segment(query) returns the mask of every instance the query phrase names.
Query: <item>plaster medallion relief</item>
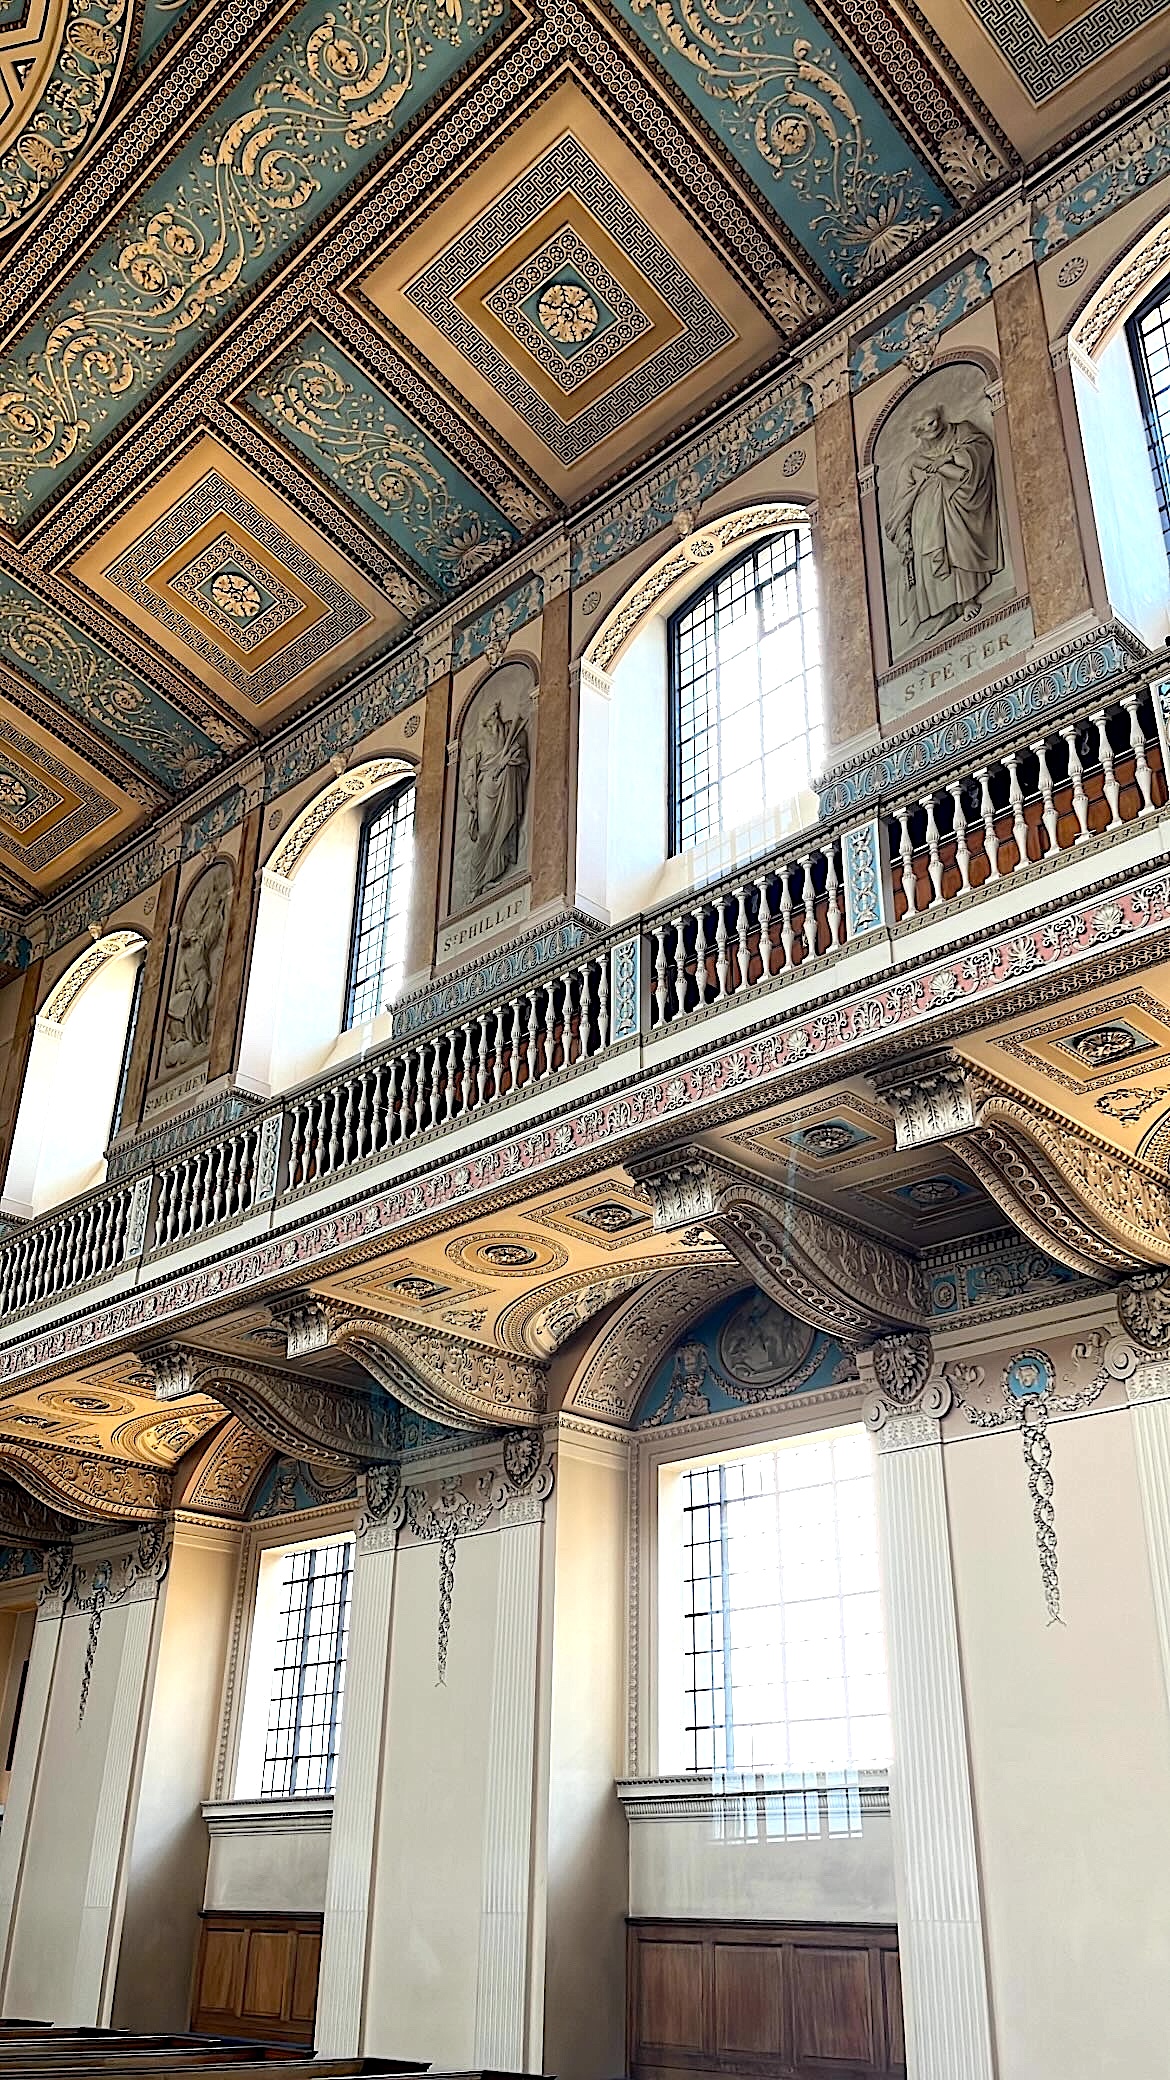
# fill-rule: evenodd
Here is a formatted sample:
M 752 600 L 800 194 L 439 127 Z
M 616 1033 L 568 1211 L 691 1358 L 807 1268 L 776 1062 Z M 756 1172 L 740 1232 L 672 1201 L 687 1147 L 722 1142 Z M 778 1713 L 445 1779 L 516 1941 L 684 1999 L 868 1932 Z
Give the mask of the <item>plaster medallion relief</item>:
M 234 876 L 230 862 L 220 861 L 201 874 L 192 886 L 184 904 L 165 1015 L 157 1075 L 163 1078 L 192 1068 L 208 1059 L 214 1004 L 223 963 Z
M 446 1246 L 445 1256 L 462 1269 L 497 1277 L 529 1277 L 561 1270 L 567 1261 L 567 1253 L 557 1244 L 522 1231 L 500 1230 L 460 1237 Z
M 1004 519 L 985 370 L 973 362 L 952 362 L 932 371 L 896 404 L 880 429 L 874 448 L 884 587 L 891 662 L 895 664 L 959 625 L 977 620 L 992 602 L 1012 594 L 1014 581 Z
M 451 874 L 451 912 L 457 913 L 492 896 L 493 892 L 527 873 L 529 857 L 530 787 L 534 709 L 534 675 L 527 663 L 505 663 L 489 674 L 468 705 L 460 731 Z
M 721 1331 L 718 1347 L 719 1362 L 731 1380 L 747 1388 L 768 1388 L 789 1379 L 800 1369 L 811 1350 L 816 1333 L 758 1291 L 731 1315 Z

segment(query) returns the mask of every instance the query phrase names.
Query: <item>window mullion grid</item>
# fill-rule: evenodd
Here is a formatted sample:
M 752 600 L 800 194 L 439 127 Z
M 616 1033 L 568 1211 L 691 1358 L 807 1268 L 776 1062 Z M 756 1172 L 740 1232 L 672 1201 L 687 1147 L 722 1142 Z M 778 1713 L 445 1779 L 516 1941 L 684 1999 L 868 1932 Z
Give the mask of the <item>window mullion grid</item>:
M 735 1717 L 732 1607 L 726 1469 L 722 1464 L 719 1468 L 719 1511 L 723 1703 L 724 1713 L 724 1772 L 731 1773 L 737 1766 L 735 1740 Z
M 297 1682 L 289 1765 L 289 1784 L 291 1794 L 295 1796 L 300 1792 L 298 1777 L 303 1755 L 304 1702 L 317 1571 L 318 1552 L 314 1548 L 308 1556 L 298 1655 Z

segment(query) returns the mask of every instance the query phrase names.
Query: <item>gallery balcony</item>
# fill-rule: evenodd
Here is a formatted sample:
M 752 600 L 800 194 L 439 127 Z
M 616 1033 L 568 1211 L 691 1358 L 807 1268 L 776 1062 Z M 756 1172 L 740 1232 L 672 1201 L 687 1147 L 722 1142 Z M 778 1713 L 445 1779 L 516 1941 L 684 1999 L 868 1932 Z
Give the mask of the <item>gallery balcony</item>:
M 839 769 L 822 785 L 820 821 L 745 871 L 590 939 L 568 960 L 511 981 L 507 949 L 399 1006 L 390 1045 L 267 1103 L 239 1095 L 240 1116 L 225 1130 L 164 1154 L 149 1130 L 116 1153 L 117 1175 L 102 1186 L 10 1231 L 0 1245 L 0 1352 L 18 1370 L 16 1350 L 56 1324 L 75 1322 L 71 1349 L 84 1348 L 83 1311 L 121 1299 L 125 1333 L 149 1332 L 159 1284 L 200 1266 L 205 1273 L 191 1308 L 264 1281 L 302 1279 L 344 1247 L 426 1211 L 436 1164 L 452 1164 L 464 1200 L 575 1159 L 600 1135 L 611 1161 L 653 1129 L 659 1073 L 706 1063 L 708 1082 L 720 1075 L 718 1048 L 732 1039 L 760 1038 L 759 1075 L 815 1057 L 822 1043 L 905 1027 L 908 1047 L 937 1043 L 943 1021 L 976 986 L 991 993 L 1053 957 L 1075 956 L 1084 915 L 1097 902 L 1101 932 L 1138 900 L 1133 886 L 1166 855 L 1167 762 L 1161 656 L 1119 674 L 1116 656 L 1103 656 L 1097 693 L 1090 650 L 1075 675 L 1040 671 L 1019 691 L 981 697 Z M 66 1355 L 44 1338 L 30 1365 Z

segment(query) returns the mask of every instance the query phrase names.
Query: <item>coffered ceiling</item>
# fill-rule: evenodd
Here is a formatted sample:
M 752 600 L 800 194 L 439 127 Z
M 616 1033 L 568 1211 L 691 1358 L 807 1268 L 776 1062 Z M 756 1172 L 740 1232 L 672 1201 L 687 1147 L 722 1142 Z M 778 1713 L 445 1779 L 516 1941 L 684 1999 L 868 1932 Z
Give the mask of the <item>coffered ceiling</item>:
M 897 0 L 789 0 L 768 8 L 724 0 L 293 0 L 145 0 L 12 0 L 0 26 L 0 901 L 24 909 L 443 603 L 455 600 L 518 546 L 782 355 L 788 342 L 877 279 L 1160 57 L 1163 1 L 927 0 L 926 16 Z

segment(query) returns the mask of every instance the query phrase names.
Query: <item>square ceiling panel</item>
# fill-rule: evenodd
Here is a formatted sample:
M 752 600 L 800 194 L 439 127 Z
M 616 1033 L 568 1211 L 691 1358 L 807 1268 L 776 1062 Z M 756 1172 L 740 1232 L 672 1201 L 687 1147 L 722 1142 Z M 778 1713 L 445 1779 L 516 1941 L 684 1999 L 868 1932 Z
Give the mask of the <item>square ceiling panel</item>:
M 116 839 L 145 812 L 116 785 L 13 706 L 0 700 L 0 859 L 39 892 L 48 888 L 94 849 Z
M 578 88 L 565 86 L 362 281 L 362 293 L 515 448 L 561 498 L 580 493 L 731 386 L 773 351 L 777 335 L 726 267 Z
M 174 658 L 250 717 L 276 713 L 329 680 L 402 624 L 387 600 L 284 502 L 215 441 L 206 436 L 75 562 L 74 574 L 149 641 L 161 641 Z

